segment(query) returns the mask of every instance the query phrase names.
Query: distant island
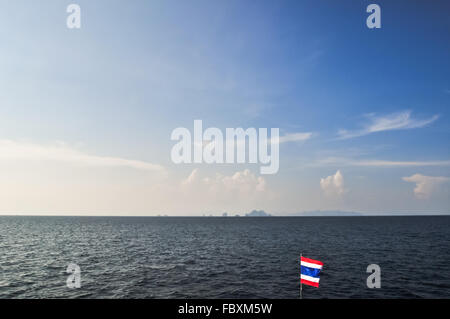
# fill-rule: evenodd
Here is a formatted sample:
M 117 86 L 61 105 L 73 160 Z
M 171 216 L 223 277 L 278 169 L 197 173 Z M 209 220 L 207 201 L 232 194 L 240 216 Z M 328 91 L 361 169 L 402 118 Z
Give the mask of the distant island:
M 364 216 L 364 214 L 359 212 L 339 211 L 322 211 L 319 210 L 315 211 L 309 211 L 297 213 L 288 216 L 305 216 L 309 217 L 314 216 L 331 216 L 329 217 L 336 216 Z
M 273 215 L 268 213 L 263 210 L 252 210 L 251 212 L 240 215 L 239 213 L 235 213 L 225 212 L 217 214 L 206 213 L 202 215 L 190 215 L 190 217 L 201 216 L 204 217 L 220 217 L 224 218 L 241 217 L 274 217 L 272 218 L 281 217 L 346 217 L 371 216 L 431 216 L 450 215 L 449 212 L 418 213 L 416 212 L 391 212 L 387 213 L 367 212 L 342 211 L 336 210 L 321 210 L 307 211 L 291 213 L 277 213 Z M 158 214 L 157 217 L 177 217 L 177 215 L 166 215 Z M 189 217 L 189 216 L 182 216 L 184 217 Z
M 279 217 L 283 216 L 287 217 L 292 216 L 292 217 L 297 216 L 304 216 L 306 217 L 317 216 L 364 216 L 364 214 L 359 212 L 337 211 L 319 211 L 321 210 L 314 211 L 310 211 L 295 213 L 284 215 L 278 215 L 274 216 L 268 213 L 263 210 L 253 210 L 243 216 L 248 217 L 275 217 L 279 216 Z
M 249 213 L 245 214 L 245 217 L 270 217 L 271 215 L 262 210 L 254 210 Z

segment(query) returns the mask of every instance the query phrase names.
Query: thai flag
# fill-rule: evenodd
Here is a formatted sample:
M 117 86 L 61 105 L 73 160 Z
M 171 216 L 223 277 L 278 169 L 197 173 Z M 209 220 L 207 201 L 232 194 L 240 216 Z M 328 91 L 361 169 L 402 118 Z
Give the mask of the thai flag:
M 323 263 L 319 261 L 303 257 L 301 257 L 301 283 L 303 284 L 310 285 L 315 287 L 319 287 L 320 275 L 323 265 Z

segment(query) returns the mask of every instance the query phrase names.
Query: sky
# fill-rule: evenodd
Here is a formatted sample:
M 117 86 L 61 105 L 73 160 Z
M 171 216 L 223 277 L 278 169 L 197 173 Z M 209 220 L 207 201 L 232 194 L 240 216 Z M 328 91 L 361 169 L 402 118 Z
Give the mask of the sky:
M 450 213 L 450 77 L 450 25 L 448 1 L 373 1 L 251 1 L 247 0 L 205 1 L 41 0 L 0 1 L 0 214 L 93 215 L 165 215 L 242 214 L 254 209 L 262 209 L 276 216 L 314 210 L 338 210 L 385 214 L 398 212 L 423 213 Z M 231 128 L 279 128 L 283 141 L 280 145 L 280 166 L 277 175 L 260 175 L 259 164 L 174 164 L 170 155 L 175 142 L 170 139 L 172 131 L 179 126 L 193 130 L 194 120 L 202 120 L 204 127 Z M 366 6 L 375 2 L 381 7 L 381 29 L 368 29 Z M 81 29 L 67 29 L 67 5 L 77 3 L 81 9 Z

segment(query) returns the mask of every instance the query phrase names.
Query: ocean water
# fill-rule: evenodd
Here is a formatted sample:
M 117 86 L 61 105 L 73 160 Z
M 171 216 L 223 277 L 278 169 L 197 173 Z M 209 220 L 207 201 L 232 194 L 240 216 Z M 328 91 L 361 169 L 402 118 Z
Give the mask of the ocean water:
M 450 217 L 291 217 L 250 218 L 246 217 L 189 217 L 0 217 L 0 298 L 293 298 L 299 297 L 299 254 L 322 261 L 324 265 L 319 288 L 303 286 L 303 298 L 450 298 Z M 75 263 L 81 267 L 81 289 L 69 289 L 66 285 L 68 263 Z M 381 289 L 369 289 L 366 285 L 368 264 L 378 264 L 381 268 Z

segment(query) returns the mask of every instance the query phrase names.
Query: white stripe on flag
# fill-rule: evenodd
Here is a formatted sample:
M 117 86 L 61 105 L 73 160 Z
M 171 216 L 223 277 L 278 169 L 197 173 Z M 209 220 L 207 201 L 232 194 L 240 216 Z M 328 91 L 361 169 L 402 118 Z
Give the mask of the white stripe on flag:
M 322 269 L 322 265 L 315 264 L 303 261 L 301 261 L 301 265 L 306 267 L 318 269 Z
M 309 281 L 318 283 L 320 279 L 321 278 L 317 278 L 301 274 L 301 279 L 303 279 Z

